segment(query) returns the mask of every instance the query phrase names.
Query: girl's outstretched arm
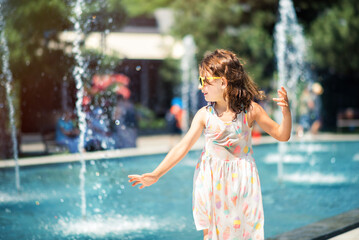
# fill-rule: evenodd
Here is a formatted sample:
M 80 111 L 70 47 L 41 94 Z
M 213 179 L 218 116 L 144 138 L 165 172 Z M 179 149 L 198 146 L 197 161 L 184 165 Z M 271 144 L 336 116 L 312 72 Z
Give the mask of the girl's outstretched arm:
M 182 160 L 182 159 L 188 152 L 201 135 L 205 125 L 206 113 L 206 107 L 203 107 L 198 111 L 193 120 L 191 126 L 189 130 L 179 143 L 171 149 L 164 159 L 155 170 L 151 173 L 147 173 L 140 175 L 129 175 L 128 177 L 130 178 L 129 182 L 132 182 L 132 186 L 137 186 L 135 185 L 141 184 L 140 189 L 151 185 L 157 182 L 159 178 L 163 176 L 166 173 L 173 167 Z
M 258 104 L 253 102 L 252 108 L 249 112 L 249 122 L 252 123 L 256 121 L 261 128 L 270 135 L 276 139 L 280 141 L 287 141 L 290 139 L 292 124 L 291 114 L 289 106 L 289 103 L 286 90 L 282 87 L 278 91 L 279 98 L 273 98 L 281 108 L 283 116 L 282 121 L 280 125 L 271 119 L 262 107 Z

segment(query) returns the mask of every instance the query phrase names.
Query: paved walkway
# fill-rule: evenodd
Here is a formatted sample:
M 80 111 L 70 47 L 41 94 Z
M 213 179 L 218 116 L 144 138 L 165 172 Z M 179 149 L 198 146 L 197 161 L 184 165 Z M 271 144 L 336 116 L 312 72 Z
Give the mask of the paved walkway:
M 352 230 L 337 236 L 329 239 L 330 240 L 358 240 L 359 238 L 359 228 L 357 228 Z
M 139 137 L 137 141 L 137 148 L 120 149 L 94 152 L 86 152 L 81 155 L 79 154 L 57 154 L 41 156 L 36 156 L 36 154 L 44 154 L 45 148 L 40 136 L 36 135 L 25 135 L 22 139 L 20 148 L 23 153 L 34 156 L 35 157 L 28 157 L 19 159 L 19 166 L 37 165 L 66 162 L 72 162 L 79 161 L 80 157 L 84 158 L 85 160 L 122 157 L 130 156 L 165 153 L 168 152 L 175 144 L 179 142 L 182 136 L 180 135 L 167 135 L 145 136 Z M 300 138 L 294 136 L 290 141 L 331 141 L 335 140 L 342 141 L 359 141 L 359 135 L 337 134 L 332 134 L 322 133 L 317 135 L 305 135 L 304 137 Z M 253 138 L 253 144 L 255 145 L 277 142 L 271 137 L 265 136 L 258 138 Z M 5 167 L 11 167 L 15 166 L 15 162 L 12 160 L 0 160 L 0 168 Z M 204 139 L 202 136 L 191 149 L 202 149 L 204 145 Z

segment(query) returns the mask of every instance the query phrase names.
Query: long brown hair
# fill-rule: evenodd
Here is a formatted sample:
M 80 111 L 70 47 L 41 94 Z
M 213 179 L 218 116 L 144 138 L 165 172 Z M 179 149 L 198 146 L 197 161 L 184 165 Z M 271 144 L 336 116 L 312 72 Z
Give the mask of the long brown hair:
M 248 110 L 251 104 L 252 100 L 256 99 L 261 100 L 265 97 L 263 91 L 259 91 L 258 87 L 250 77 L 245 71 L 240 61 L 237 56 L 233 52 L 226 50 L 218 49 L 213 52 L 205 56 L 201 62 L 199 66 L 199 72 L 202 73 L 208 72 L 211 75 L 215 77 L 225 77 L 227 80 L 227 86 L 223 96 L 227 101 L 231 110 L 237 113 L 237 114 Z

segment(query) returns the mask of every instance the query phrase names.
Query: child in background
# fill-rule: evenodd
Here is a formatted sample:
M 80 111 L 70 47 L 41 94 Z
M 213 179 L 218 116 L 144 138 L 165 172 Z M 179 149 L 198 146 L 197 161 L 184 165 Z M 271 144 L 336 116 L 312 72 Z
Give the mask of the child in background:
M 264 232 L 263 228 L 264 220 L 261 190 L 256 164 L 252 156 L 251 129 L 255 121 L 266 132 L 279 141 L 288 141 L 290 137 L 292 120 L 286 90 L 282 87 L 278 91 L 279 98 L 273 98 L 282 109 L 283 119 L 280 125 L 271 119 L 259 104 L 253 102 L 255 98 L 262 99 L 263 95 L 244 70 L 242 65 L 235 54 L 226 50 L 217 50 L 204 57 L 199 67 L 200 77 L 200 88 L 206 100 L 209 104 L 198 111 L 193 120 L 190 129 L 180 142 L 171 150 L 160 164 L 153 172 L 140 175 L 128 175 L 133 187 L 141 183 L 140 190 L 155 183 L 184 157 L 201 135 L 204 129 L 205 145 L 194 174 L 193 207 L 193 215 L 197 230 L 203 230 L 204 239 L 213 240 L 217 239 L 232 240 L 239 239 L 243 240 L 254 239 L 264 240 Z
M 80 130 L 79 130 L 74 121 L 74 114 L 68 111 L 63 113 L 60 119 L 58 119 L 56 126 L 55 139 L 57 144 L 66 146 L 69 150 L 70 153 L 76 153 L 80 152 L 78 147 Z

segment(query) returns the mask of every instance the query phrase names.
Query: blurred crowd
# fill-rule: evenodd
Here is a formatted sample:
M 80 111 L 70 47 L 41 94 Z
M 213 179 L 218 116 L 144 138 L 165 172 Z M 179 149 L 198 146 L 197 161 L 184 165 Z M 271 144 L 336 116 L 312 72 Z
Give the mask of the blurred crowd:
M 322 126 L 321 111 L 322 106 L 321 97 L 324 91 L 321 85 L 316 82 L 305 87 L 302 92 L 299 99 L 299 122 L 298 126 L 296 130 L 299 137 L 303 136 L 305 132 L 309 132 L 313 134 L 317 134 Z
M 137 141 L 139 125 L 139 115 L 134 106 L 129 100 L 118 94 L 116 104 L 112 109 L 111 113 L 104 111 L 105 108 L 100 105 L 88 105 L 84 110 L 86 117 L 86 126 L 84 134 L 84 145 L 83 147 L 85 151 L 94 151 L 127 148 L 133 148 L 137 146 Z M 78 116 L 72 111 L 64 111 L 58 120 L 56 126 L 55 139 L 57 144 L 66 147 L 70 153 L 74 153 L 79 152 L 80 130 Z M 181 134 L 181 129 L 182 117 L 183 113 L 182 102 L 180 98 L 174 98 L 171 103 L 171 106 L 165 117 L 167 132 L 171 134 Z
M 84 134 L 84 150 L 89 151 L 93 151 L 115 149 L 136 147 L 138 123 L 137 115 L 133 104 L 119 95 L 117 103 L 110 115 L 104 111 L 102 107 L 98 106 L 92 106 L 86 109 L 85 108 L 86 120 L 86 126 Z M 70 153 L 74 153 L 79 152 L 80 129 L 77 115 L 72 111 L 65 111 L 58 120 L 56 126 L 55 140 L 58 145 L 63 145 L 67 147 Z

